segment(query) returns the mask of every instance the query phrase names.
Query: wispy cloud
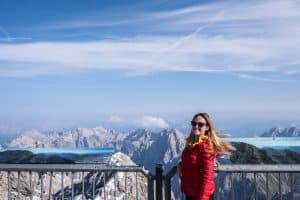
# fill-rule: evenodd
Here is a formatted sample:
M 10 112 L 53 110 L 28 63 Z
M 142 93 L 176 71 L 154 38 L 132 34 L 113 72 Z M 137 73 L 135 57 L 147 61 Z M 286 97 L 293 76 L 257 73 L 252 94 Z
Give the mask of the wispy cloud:
M 300 63 L 300 39 L 299 35 L 300 31 L 300 6 L 299 2 L 288 0 L 286 1 L 268 1 L 246 2 L 230 1 L 192 6 L 170 10 L 142 13 L 142 18 L 138 20 L 131 18 L 125 20 L 120 18 L 113 21 L 107 21 L 100 25 L 113 26 L 133 24 L 137 25 L 135 36 L 106 40 L 78 42 L 63 42 L 53 41 L 16 44 L 12 43 L 0 45 L 0 76 L 35 76 L 45 74 L 78 72 L 99 69 L 120 70 L 128 74 L 134 74 L 145 75 L 150 73 L 163 71 L 176 72 L 184 71 L 214 73 L 233 73 L 242 78 L 249 78 L 267 81 L 271 78 L 263 77 L 259 78 L 250 73 L 257 72 L 272 73 L 287 79 L 289 75 L 298 73 L 290 73 L 299 71 L 299 65 L 293 65 L 289 63 Z M 82 19 L 76 22 L 69 23 L 63 22 L 55 28 L 67 28 L 74 27 L 83 29 L 87 27 L 97 27 L 100 23 L 88 22 Z M 151 34 L 142 34 L 146 32 Z
M 1 26 L 0 27 L 0 42 L 7 42 L 22 41 L 30 40 L 33 38 L 25 37 L 11 37 L 9 33 Z
M 294 80 L 285 80 L 281 78 L 271 77 L 272 78 L 261 77 L 256 75 L 244 74 L 235 74 L 237 75 L 241 78 L 246 79 L 252 79 L 261 81 L 274 82 L 289 82 Z
M 0 58 L 1 62 L 0 71 L 2 76 L 13 76 L 17 75 L 22 76 L 22 71 L 25 75 L 30 75 L 35 76 L 40 74 L 59 73 L 65 73 L 95 69 L 123 70 L 125 72 L 139 72 L 143 74 L 162 71 L 184 71 L 207 72 L 273 72 L 282 73 L 286 71 L 285 65 L 292 60 L 296 61 L 300 59 L 300 56 L 296 53 L 298 48 L 297 43 L 293 40 L 280 40 L 275 38 L 257 39 L 236 39 L 214 38 L 204 38 L 200 36 L 195 36 L 186 41 L 176 48 L 169 48 L 181 38 L 179 37 L 164 37 L 131 38 L 127 40 L 87 42 L 75 42 L 69 43 L 53 42 L 15 44 L 2 44 L 0 47 Z M 289 67 L 288 71 L 297 70 L 298 66 Z
M 143 119 L 136 120 L 136 125 L 141 127 L 148 128 L 168 128 L 169 126 L 168 124 L 163 118 L 157 117 L 147 115 L 142 118 Z
M 179 25 L 186 25 L 192 27 L 192 25 L 199 25 L 205 23 L 224 24 L 236 26 L 242 26 L 250 24 L 255 25 L 263 24 L 266 25 L 268 24 L 277 26 L 281 22 L 293 19 L 297 19 L 300 15 L 298 11 L 299 9 L 299 2 L 291 0 L 283 1 L 274 1 L 266 0 L 264 1 L 225 1 L 203 5 L 199 5 L 182 8 L 165 12 L 161 12 L 154 15 L 163 19 L 167 19 L 174 20 L 173 23 Z M 168 24 L 174 25 L 173 24 L 168 22 Z M 161 23 L 165 23 L 162 20 Z

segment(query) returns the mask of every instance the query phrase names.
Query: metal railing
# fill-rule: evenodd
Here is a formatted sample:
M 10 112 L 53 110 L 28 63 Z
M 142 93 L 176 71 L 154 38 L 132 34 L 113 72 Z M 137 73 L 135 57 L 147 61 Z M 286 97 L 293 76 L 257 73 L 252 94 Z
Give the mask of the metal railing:
M 30 200 L 37 199 L 76 199 L 106 199 L 143 199 L 153 199 L 154 190 L 153 186 L 154 177 L 142 167 L 136 166 L 111 166 L 92 164 L 0 164 L 0 191 L 5 191 L 0 194 L 0 199 L 6 199 L 10 200 L 15 199 L 26 199 Z
M 284 199 L 293 200 L 300 199 L 300 165 L 298 164 L 279 165 L 275 164 L 270 165 L 268 164 L 263 165 L 263 164 L 258 165 L 256 164 L 246 165 L 219 165 L 215 167 L 215 190 L 214 199 L 232 199 L 230 200 L 239 199 L 237 200 L 246 199 L 268 199 Z M 176 167 L 174 167 L 164 176 L 165 180 L 165 200 L 171 200 L 172 183 L 171 185 L 172 178 L 176 175 Z M 177 195 L 177 199 L 183 198 L 183 194 Z
M 156 165 L 155 175 L 151 174 L 142 167 L 136 166 L 117 166 L 117 167 L 92 164 L 0 164 L 0 199 L 26 199 L 30 200 L 37 199 L 85 199 L 135 199 L 163 200 L 182 199 L 183 195 L 174 194 L 174 186 L 171 181 L 176 179 L 176 166 L 164 175 L 162 165 Z M 216 187 L 214 199 L 220 200 L 223 199 L 282 199 L 300 199 L 300 165 L 220 165 L 215 168 L 215 183 Z

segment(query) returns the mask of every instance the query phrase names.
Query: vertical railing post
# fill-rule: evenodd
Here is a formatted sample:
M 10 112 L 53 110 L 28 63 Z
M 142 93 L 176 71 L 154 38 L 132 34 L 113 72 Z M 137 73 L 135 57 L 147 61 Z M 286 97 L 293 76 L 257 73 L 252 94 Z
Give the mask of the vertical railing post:
M 34 199 L 33 198 L 33 189 L 32 176 L 32 171 L 29 171 L 29 181 L 30 195 L 30 200 Z
M 290 188 L 291 186 L 291 200 L 294 200 L 294 189 L 293 191 L 294 186 L 293 177 L 293 173 L 290 173 L 290 178 L 291 184 Z
M 18 179 L 17 187 L 18 197 L 17 195 L 18 199 L 19 200 L 20 200 L 20 171 L 18 171 L 18 176 L 17 180 Z
M 74 171 L 71 171 L 71 199 L 74 200 Z
M 171 200 L 171 178 L 167 178 L 169 179 L 166 179 L 165 186 L 165 200 Z
M 43 196 L 44 190 L 44 185 L 43 176 L 44 172 L 42 171 L 40 172 L 39 173 L 39 177 L 41 184 L 41 190 L 40 199 L 43 200 L 44 198 L 44 194 Z
M 217 175 L 216 180 L 217 178 L 216 183 L 215 193 L 216 195 L 216 199 L 219 200 L 219 187 L 220 183 L 219 185 L 220 179 L 220 174 L 222 173 L 218 172 Z
M 11 171 L 8 171 L 7 175 L 8 173 L 8 200 L 11 200 L 11 181 L 10 174 L 11 176 Z
M 269 176 L 267 175 L 269 175 L 267 171 L 266 174 L 266 200 L 269 200 L 269 187 L 268 178 Z
M 156 188 L 156 198 L 154 199 L 159 200 L 163 200 L 162 190 L 163 184 L 163 171 L 162 164 L 156 164 L 155 172 Z
M 254 173 L 254 199 L 257 200 L 257 184 L 256 177 L 256 173 Z
M 154 200 L 154 186 L 153 181 L 154 183 L 154 177 L 150 174 L 147 179 L 148 181 L 148 189 L 147 187 L 148 191 L 148 200 Z
M 166 174 L 165 175 L 165 200 L 171 200 L 171 190 L 172 192 L 171 184 L 171 180 L 173 176 L 175 176 L 177 170 L 177 166 L 175 166 Z

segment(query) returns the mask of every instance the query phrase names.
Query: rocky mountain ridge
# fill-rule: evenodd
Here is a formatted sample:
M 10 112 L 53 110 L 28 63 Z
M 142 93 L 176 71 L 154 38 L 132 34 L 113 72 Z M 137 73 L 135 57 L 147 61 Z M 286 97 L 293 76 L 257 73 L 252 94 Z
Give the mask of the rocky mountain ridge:
M 154 169 L 155 163 L 161 163 L 168 169 L 175 165 L 178 161 L 185 144 L 185 135 L 176 129 L 166 129 L 156 132 L 145 129 L 138 129 L 131 132 L 117 132 L 99 127 L 94 128 L 81 128 L 60 132 L 55 132 L 47 135 L 34 131 L 34 134 L 27 133 L 11 141 L 8 146 L 12 148 L 25 147 L 70 148 L 81 148 L 104 147 L 114 147 L 116 151 L 120 151 L 129 156 L 139 165 L 147 167 L 150 171 L 154 173 Z
M 265 132 L 260 136 L 262 137 L 300 137 L 300 128 L 299 128 L 295 126 L 291 126 L 289 127 L 284 128 L 280 127 L 274 127 Z

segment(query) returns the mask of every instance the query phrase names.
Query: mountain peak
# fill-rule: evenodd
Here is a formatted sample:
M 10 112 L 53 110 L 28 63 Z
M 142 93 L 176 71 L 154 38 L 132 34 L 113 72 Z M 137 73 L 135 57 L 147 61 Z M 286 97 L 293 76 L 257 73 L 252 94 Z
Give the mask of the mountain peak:
M 299 128 L 294 125 L 284 128 L 280 127 L 274 127 L 265 132 L 260 136 L 262 137 L 294 137 L 300 137 L 300 128 Z

